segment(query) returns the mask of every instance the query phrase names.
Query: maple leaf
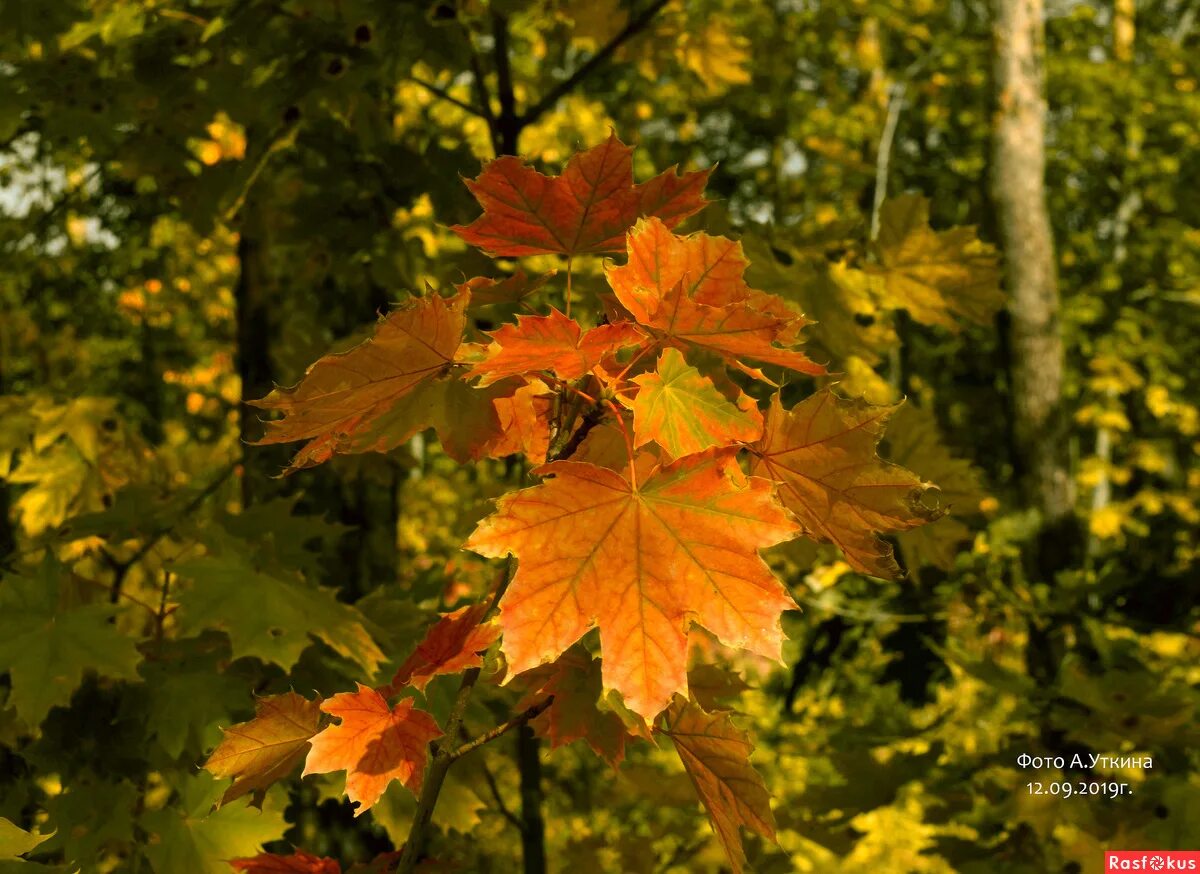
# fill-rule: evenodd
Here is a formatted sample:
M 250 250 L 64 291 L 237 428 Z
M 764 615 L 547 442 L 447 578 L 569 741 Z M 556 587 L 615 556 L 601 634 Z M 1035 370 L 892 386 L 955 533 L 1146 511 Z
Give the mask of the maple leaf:
M 749 759 L 753 747 L 746 734 L 734 726 L 728 712 L 707 713 L 694 702 L 677 699 L 667 712 L 660 731 L 672 740 L 718 837 L 725 849 L 733 870 L 737 874 L 745 871 L 746 861 L 740 831 L 744 827 L 775 841 L 775 826 L 769 795 L 761 776 L 752 766 Z
M 685 348 L 692 347 L 717 353 L 737 366 L 741 366 L 741 357 L 813 375 L 825 374 L 826 370 L 797 349 L 776 345 L 782 336 L 795 330 L 794 322 L 781 321 L 777 316 L 759 311 L 744 303 L 715 307 L 699 303 L 686 296 L 682 281 L 660 298 L 643 289 L 633 296 L 618 295 L 618 299 L 632 312 L 639 323 L 647 327 L 665 343 Z
M 118 609 L 109 603 L 73 605 L 67 570 L 50 558 L 41 564 L 35 576 L 5 576 L 0 591 L 0 663 L 10 675 L 11 687 L 8 703 L 30 727 L 38 726 L 54 706 L 67 706 L 86 673 L 93 672 L 101 676 L 138 681 L 137 667 L 141 659 L 134 639 L 122 633 L 114 622 Z
M 519 157 L 503 156 L 489 162 L 479 177 L 465 182 L 484 210 L 483 215 L 469 226 L 455 225 L 451 229 L 470 244 L 497 258 L 544 254 L 574 255 L 621 252 L 626 232 L 640 216 L 655 216 L 671 227 L 702 209 L 707 202 L 702 195 L 710 170 L 676 174 L 676 167 L 635 186 L 632 171 L 632 148 L 624 145 L 613 133 L 606 142 L 573 156 L 559 177 L 549 177 L 530 168 Z
M 0 817 L 0 862 L 15 859 L 30 852 L 42 843 L 51 838 L 52 834 L 43 834 L 25 831 L 4 817 Z
M 880 459 L 874 451 L 895 406 L 873 406 L 864 402 L 845 400 L 824 389 L 785 411 L 777 395 L 773 398 L 767 417 L 762 440 L 751 448 L 753 456 L 751 471 L 778 482 L 780 499 L 795 516 L 809 538 L 838 546 L 854 570 L 880 577 L 893 578 L 901 573 L 889 546 L 876 535 L 881 532 L 906 530 L 937 519 L 942 512 L 923 504 L 922 497 L 933 487 L 906 469 Z
M 940 501 L 948 513 L 931 524 L 899 533 L 897 539 L 907 567 L 911 569 L 927 565 L 949 570 L 953 568 L 958 545 L 971 536 L 971 531 L 957 516 L 978 512 L 978 505 L 985 495 L 979 470 L 966 459 L 956 456 L 946 444 L 936 418 L 932 412 L 908 402 L 900 406 L 889 422 L 885 454 L 887 459 L 937 483 Z
M 505 377 L 548 371 L 565 380 L 575 379 L 587 373 L 605 358 L 620 348 L 638 344 L 646 339 L 641 331 L 628 322 L 597 327 L 584 332 L 579 324 L 552 307 L 549 316 L 518 316 L 516 325 L 505 325 L 491 334 L 493 341 L 488 349 L 488 357 L 474 366 L 470 374 L 480 376 L 480 386 L 486 386 Z
M 713 306 L 721 306 L 744 301 L 754 292 L 745 282 L 743 275 L 749 265 L 740 242 L 699 232 L 686 236 L 676 235 L 658 218 L 648 218 L 639 221 L 627 236 L 627 264 L 607 268 L 606 274 L 611 287 L 620 296 L 639 298 L 641 289 L 656 290 L 660 298 L 682 281 L 685 295 L 700 303 Z
M 391 688 L 397 691 L 407 685 L 423 690 L 430 679 L 437 675 L 458 673 L 471 667 L 480 667 L 483 663 L 480 654 L 499 638 L 500 631 L 494 624 L 480 624 L 488 610 L 488 604 L 475 604 L 443 615 L 429 631 L 417 648 L 398 669 L 391 682 Z
M 288 826 L 283 814 L 287 798 L 280 790 L 272 791 L 259 811 L 247 805 L 226 805 L 214 811 L 212 806 L 222 792 L 216 780 L 209 774 L 202 772 L 187 779 L 179 788 L 179 799 L 170 806 L 145 812 L 138 825 L 146 833 L 159 838 L 147 844 L 144 851 L 156 874 L 174 874 L 181 871 L 190 874 L 230 874 L 229 859 L 249 856 L 260 852 L 264 843 L 280 839 Z
M 866 271 L 879 280 L 880 295 L 887 306 L 905 309 L 918 322 L 957 331 L 961 329 L 955 315 L 986 326 L 1004 302 L 1004 295 L 1000 287 L 1000 272 L 995 248 L 980 241 L 973 227 L 956 227 L 940 233 L 929 226 L 929 200 L 917 195 L 907 194 L 885 202 L 880 212 L 880 230 L 874 246 L 880 263 L 866 266 Z
M 616 713 L 599 707 L 603 689 L 601 671 L 602 663 L 579 645 L 567 649 L 553 664 L 538 666 L 514 679 L 514 683 L 530 689 L 517 705 L 518 709 L 527 709 L 549 696 L 554 696 L 550 706 L 529 723 L 537 734 L 550 740 L 552 750 L 576 740 L 585 740 L 594 752 L 615 768 L 624 758 L 625 746 L 631 732 Z
M 263 853 L 251 858 L 232 859 L 229 863 L 234 870 L 250 874 L 341 874 L 341 866 L 336 860 L 325 857 L 317 857 L 300 849 L 294 853 L 286 856 L 272 853 Z
M 735 698 L 751 688 L 738 673 L 730 669 L 711 664 L 699 664 L 690 669 L 688 675 L 689 692 L 693 700 L 706 710 L 720 709 L 720 703 L 726 699 Z
M 184 635 L 199 635 L 210 629 L 220 629 L 228 635 L 234 658 L 252 656 L 290 670 L 315 637 L 341 655 L 356 662 L 371 675 L 386 658 L 367 629 L 365 617 L 353 606 L 337 600 L 332 589 L 308 585 L 299 576 L 267 573 L 259 570 L 248 556 L 232 551 L 226 554 L 205 556 L 173 565 L 173 570 L 192 584 L 179 593 L 179 631 Z
M 469 308 L 474 308 L 500 304 L 515 304 L 537 291 L 557 274 L 557 270 L 550 270 L 537 277 L 530 278 L 521 270 L 517 270 L 513 275 L 501 280 L 483 277 L 476 277 L 454 285 L 458 293 L 469 292 Z
M 465 546 L 488 557 L 518 556 L 518 571 L 501 602 L 502 647 L 512 671 L 519 673 L 557 657 L 595 625 L 600 629 L 604 687 L 621 692 L 629 709 L 649 719 L 662 710 L 675 692 L 686 691 L 687 632 L 694 621 L 714 633 L 723 643 L 778 659 L 781 640 L 780 613 L 796 605 L 757 552 L 788 538 L 798 529 L 774 499 L 770 483 L 742 475 L 731 451 L 693 455 L 656 470 L 635 485 L 623 474 L 586 463 L 558 460 L 533 471 L 549 478 L 546 483 L 502 497 L 494 514 L 482 521 Z
M 815 375 L 826 371 L 793 346 L 806 320 L 777 297 L 749 288 L 740 277 L 746 263 L 740 247 L 732 248 L 728 240 L 699 234 L 684 238 L 671 234 L 659 223 L 644 221 L 627 238 L 628 263 L 623 266 L 605 265 L 606 277 L 618 301 L 636 322 L 650 329 L 662 344 L 713 351 L 755 376 L 762 376 L 739 361 L 743 357 Z
M 493 402 L 499 421 L 500 436 L 487 445 L 487 456 L 497 458 L 518 453 L 524 453 L 529 460 L 539 464 L 546 460 L 551 436 L 551 419 L 554 405 L 550 387 L 538 379 L 532 379 L 509 395 L 496 398 Z
M 429 742 L 443 734 L 431 715 L 415 708 L 413 699 L 406 698 L 390 709 L 386 700 L 375 689 L 359 684 L 356 692 L 338 694 L 320 704 L 322 710 L 340 720 L 339 724 L 328 726 L 312 740 L 303 775 L 345 770 L 347 774 L 345 793 L 357 806 L 355 816 L 360 815 L 376 803 L 392 780 L 398 780 L 415 794 L 419 793 L 423 778 Z
M 309 441 L 297 454 L 286 472 L 322 463 L 336 454 L 391 450 L 425 427 L 435 427 L 452 457 L 477 457 L 476 450 L 497 426 L 492 396 L 472 395 L 459 380 L 446 377 L 461 344 L 469 293 L 465 291 L 448 299 L 432 293 L 392 312 L 380 320 L 370 338 L 344 352 L 328 354 L 312 364 L 299 384 L 292 388 L 278 388 L 264 398 L 249 403 L 260 408 L 282 414 L 282 418 L 265 422 L 266 433 L 257 445 Z M 467 433 L 479 436 L 475 443 L 456 442 L 457 417 L 469 404 L 484 421 Z
M 303 758 L 309 747 L 309 741 L 319 730 L 321 717 L 319 700 L 311 701 L 293 692 L 263 697 L 257 701 L 255 716 L 252 720 L 223 729 L 223 739 L 204 764 L 204 768 L 219 779 L 233 778 L 233 782 L 219 800 L 222 805 L 253 791 L 259 801 L 269 786 L 288 775 Z
M 639 375 L 632 380 L 640 388 L 631 405 L 634 417 L 634 446 L 639 447 L 653 440 L 675 458 L 700 452 L 711 447 L 756 440 L 762 433 L 762 417 L 754 400 L 740 392 L 736 406 L 718 391 L 712 381 L 686 362 L 679 350 L 671 348 L 663 351 L 655 371 Z

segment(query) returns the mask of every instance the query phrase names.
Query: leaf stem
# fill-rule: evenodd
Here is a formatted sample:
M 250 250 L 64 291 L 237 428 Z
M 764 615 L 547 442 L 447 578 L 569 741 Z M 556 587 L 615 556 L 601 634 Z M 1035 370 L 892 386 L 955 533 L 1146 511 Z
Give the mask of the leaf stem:
M 634 449 L 632 439 L 620 410 L 613 401 L 609 400 L 605 402 L 616 418 L 625 442 L 630 464 L 630 483 L 633 489 L 636 493 L 638 486 L 636 468 L 634 457 Z
M 566 288 L 565 315 L 569 318 L 571 313 L 572 293 L 572 259 L 569 255 L 567 258 L 566 277 Z

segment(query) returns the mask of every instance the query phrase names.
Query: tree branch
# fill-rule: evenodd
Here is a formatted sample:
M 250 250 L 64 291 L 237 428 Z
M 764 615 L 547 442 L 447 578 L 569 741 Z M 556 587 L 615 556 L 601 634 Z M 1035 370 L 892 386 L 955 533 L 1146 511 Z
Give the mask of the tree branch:
M 105 551 L 104 556 L 115 572 L 110 592 L 110 603 L 116 603 L 122 594 L 122 587 L 129 570 L 149 553 L 160 540 L 172 531 L 180 519 L 191 514 L 220 487 L 236 468 L 236 464 L 226 466 L 224 471 L 188 502 L 175 519 L 153 531 L 143 544 L 127 559 L 118 561 Z
M 556 85 L 536 103 L 520 116 L 519 124 L 522 128 L 534 122 L 596 69 L 607 61 L 623 44 L 646 28 L 662 8 L 668 4 L 669 0 L 655 0 L 646 10 L 631 19 L 624 28 L 565 80 Z
M 465 743 L 450 753 L 451 760 L 456 760 L 482 746 L 502 736 L 511 730 L 525 724 L 539 715 L 553 703 L 553 695 L 549 697 L 503 723 Z
M 490 109 L 486 112 L 480 108 L 472 105 L 453 96 L 441 87 L 417 77 L 409 75 L 408 80 L 428 91 L 439 98 L 454 105 L 475 116 L 488 119 L 490 113 Z
M 433 754 L 431 764 L 425 778 L 414 817 L 396 869 L 396 874 L 412 874 L 423 856 L 435 807 L 449 769 L 457 757 L 450 746 L 451 739 L 458 735 L 473 688 L 482 670 L 476 666 L 465 671 L 447 722 L 443 738 L 432 745 Z M 492 597 L 485 616 L 493 611 L 513 578 L 515 570 L 515 559 L 510 557 L 506 564 L 503 577 Z
M 491 771 L 487 766 L 486 763 L 481 761 L 481 768 L 484 778 L 500 812 L 506 819 L 520 831 L 523 830 L 523 823 L 508 807 L 500 793 L 499 788 Z

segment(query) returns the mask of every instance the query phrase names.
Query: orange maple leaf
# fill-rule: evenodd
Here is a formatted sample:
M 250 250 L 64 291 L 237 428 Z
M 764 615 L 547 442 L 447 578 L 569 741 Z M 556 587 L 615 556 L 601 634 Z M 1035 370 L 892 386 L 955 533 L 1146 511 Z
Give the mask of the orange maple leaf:
M 838 546 L 854 570 L 880 577 L 893 578 L 901 575 L 890 546 L 877 536 L 880 532 L 907 530 L 938 519 L 943 511 L 927 506 L 921 499 L 933 486 L 906 469 L 878 458 L 875 450 L 895 406 L 877 406 L 841 398 L 824 389 L 785 411 L 777 395 L 772 400 L 761 441 L 751 447 L 753 472 L 778 482 L 780 499 L 799 521 L 808 537 Z
M 340 724 L 328 726 L 312 740 L 303 775 L 345 770 L 347 774 L 345 793 L 357 806 L 355 816 L 360 815 L 376 803 L 392 780 L 399 780 L 415 794 L 419 793 L 423 779 L 429 742 L 444 734 L 431 715 L 415 708 L 413 699 L 406 698 L 390 709 L 386 700 L 375 689 L 359 684 L 356 692 L 338 694 L 321 704 L 321 709 L 340 720 Z
M 627 241 L 627 264 L 609 267 L 606 272 L 611 287 L 619 296 L 636 297 L 641 289 L 656 290 L 661 297 L 682 281 L 685 294 L 697 302 L 712 306 L 722 306 L 747 300 L 753 291 L 742 278 L 748 264 L 740 242 L 699 232 L 685 236 L 675 234 L 659 219 L 651 217 L 639 221 L 629 233 Z
M 474 365 L 471 374 L 480 376 L 480 386 L 486 386 L 506 377 L 548 371 L 565 380 L 575 379 L 585 374 L 618 349 L 643 342 L 646 336 L 634 325 L 628 322 L 612 325 L 604 325 L 584 331 L 578 323 L 552 307 L 549 316 L 518 316 L 516 325 L 505 325 L 490 335 L 493 341 L 488 348 L 488 357 Z
M 550 665 L 541 665 L 514 678 L 513 682 L 530 690 L 517 705 L 517 709 L 526 709 L 553 695 L 553 703 L 530 723 L 537 734 L 550 740 L 552 750 L 576 740 L 585 740 L 593 750 L 615 768 L 624 758 L 626 743 L 631 733 L 617 714 L 598 705 L 602 694 L 601 663 L 581 646 L 573 646 Z
M 524 453 L 530 461 L 540 464 L 545 461 L 549 447 L 554 404 L 550 388 L 539 379 L 532 379 L 509 395 L 496 398 L 493 403 L 499 420 L 500 436 L 486 447 L 488 457 L 499 458 L 518 453 Z
M 681 237 L 671 234 L 658 222 L 642 221 L 627 238 L 628 263 L 623 266 L 606 266 L 606 276 L 617 299 L 636 322 L 650 329 L 662 344 L 715 352 L 752 375 L 762 376 L 739 361 L 746 358 L 815 375 L 826 373 L 825 368 L 811 361 L 804 353 L 792 347 L 806 321 L 778 297 L 748 288 L 740 277 L 746 263 L 739 246 L 727 240 L 699 235 Z
M 309 741 L 318 732 L 320 725 L 320 701 L 311 701 L 293 692 L 260 698 L 257 702 L 254 719 L 223 729 L 224 737 L 203 766 L 218 779 L 233 778 L 233 782 L 223 795 L 219 803 L 224 804 L 251 792 L 260 795 L 275 782 L 287 776 L 301 761 L 309 747 Z
M 283 415 L 281 419 L 265 422 L 266 432 L 259 445 L 309 440 L 294 458 L 287 472 L 325 462 L 335 454 L 390 451 L 427 426 L 436 428 L 449 455 L 459 460 L 483 456 L 487 442 L 499 437 L 499 424 L 493 402 L 503 391 L 480 393 L 448 374 L 462 342 L 469 292 L 464 291 L 448 299 L 433 293 L 387 315 L 377 325 L 373 336 L 347 351 L 324 356 L 311 365 L 302 381 L 293 388 L 278 388 L 264 398 L 248 403 Z
M 228 862 L 234 870 L 249 874 L 341 874 L 341 866 L 335 859 L 318 857 L 299 849 L 294 853 L 287 856 L 269 853 L 261 853 L 254 857 L 233 859 Z
M 433 676 L 463 672 L 466 668 L 483 666 L 479 653 L 488 648 L 501 634 L 496 625 L 480 623 L 489 609 L 487 604 L 476 604 L 442 615 L 415 650 L 398 669 L 390 685 L 396 691 L 409 684 L 422 691 Z
M 798 529 L 773 496 L 771 483 L 742 475 L 731 450 L 691 456 L 654 470 L 635 485 L 621 473 L 581 462 L 561 461 L 539 467 L 534 474 L 553 477 L 544 483 L 500 498 L 496 513 L 482 521 L 465 546 L 490 558 L 515 554 L 521 563 L 501 603 L 502 648 L 513 671 L 519 673 L 556 658 L 595 625 L 600 629 L 604 686 L 621 692 L 629 709 L 650 720 L 665 707 L 674 693 L 686 691 L 687 634 L 693 622 L 703 625 L 726 644 L 778 659 L 781 645 L 780 613 L 796 605 L 757 552 L 788 538 Z
M 775 825 L 768 792 L 761 776 L 752 766 L 749 758 L 753 747 L 745 733 L 734 727 L 728 712 L 707 713 L 694 702 L 676 699 L 664 718 L 660 732 L 671 738 L 706 810 L 716 833 L 726 851 L 734 874 L 745 871 L 746 859 L 740 832 L 740 827 L 746 827 L 771 840 L 775 841 Z
M 627 230 L 641 216 L 654 215 L 671 227 L 702 209 L 707 202 L 702 195 L 710 170 L 677 174 L 674 167 L 644 183 L 634 185 L 631 152 L 614 134 L 604 143 L 573 156 L 559 177 L 549 177 L 532 169 L 519 158 L 507 155 L 489 162 L 479 177 L 465 182 L 483 208 L 484 214 L 468 226 L 456 225 L 450 228 L 467 242 L 498 258 L 542 254 L 572 255 L 621 252 Z

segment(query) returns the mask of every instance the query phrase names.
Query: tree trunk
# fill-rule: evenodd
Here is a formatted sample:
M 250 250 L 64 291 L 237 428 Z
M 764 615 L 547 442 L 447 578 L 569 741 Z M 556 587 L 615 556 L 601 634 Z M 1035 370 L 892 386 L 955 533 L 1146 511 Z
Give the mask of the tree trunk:
M 1010 293 L 1012 356 L 1012 411 L 1021 489 L 1026 504 L 1040 511 L 1047 529 L 1055 529 L 1070 518 L 1073 505 L 1063 393 L 1064 348 L 1060 328 L 1055 253 L 1045 191 L 1045 110 L 1042 63 L 1044 32 L 1042 0 L 995 0 L 995 74 L 998 98 L 995 126 L 993 181 Z
M 258 208 L 252 203 L 246 203 L 236 251 L 239 264 L 239 275 L 235 290 L 236 308 L 236 366 L 241 382 L 241 406 L 239 412 L 239 435 L 242 447 L 241 489 L 243 506 L 248 507 L 275 492 L 271 478 L 282 469 L 281 459 L 285 457 L 277 447 L 254 447 L 249 445 L 262 434 L 253 408 L 246 406 L 247 401 L 263 397 L 274 387 L 270 351 L 271 329 L 269 288 L 268 251 L 264 228 Z
M 518 728 L 517 751 L 520 780 L 523 862 L 523 874 L 546 874 L 545 830 L 541 807 L 542 799 L 540 749 L 540 741 L 526 723 Z

